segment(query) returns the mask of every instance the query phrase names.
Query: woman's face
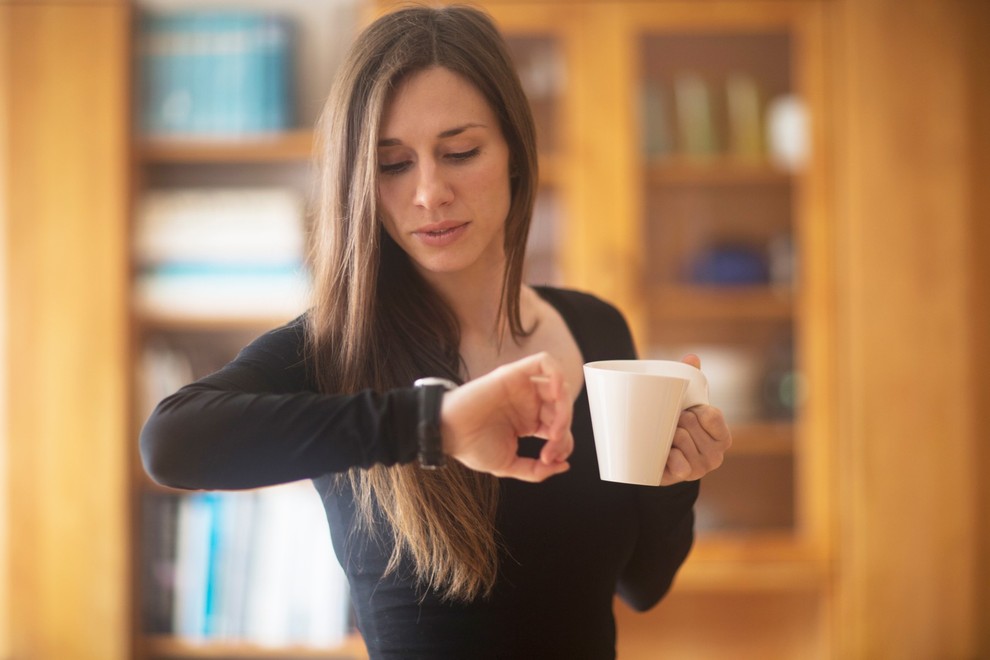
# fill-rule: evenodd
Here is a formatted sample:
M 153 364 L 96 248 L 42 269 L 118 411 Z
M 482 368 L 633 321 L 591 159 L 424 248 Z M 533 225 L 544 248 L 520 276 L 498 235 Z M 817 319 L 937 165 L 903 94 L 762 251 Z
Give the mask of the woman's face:
M 450 273 L 499 278 L 504 267 L 503 229 L 510 205 L 509 150 L 494 112 L 480 92 L 467 80 L 445 68 L 435 67 L 414 73 L 399 83 L 385 109 L 378 142 L 379 175 L 378 192 L 385 228 L 393 240 L 411 257 L 413 264 L 427 277 Z

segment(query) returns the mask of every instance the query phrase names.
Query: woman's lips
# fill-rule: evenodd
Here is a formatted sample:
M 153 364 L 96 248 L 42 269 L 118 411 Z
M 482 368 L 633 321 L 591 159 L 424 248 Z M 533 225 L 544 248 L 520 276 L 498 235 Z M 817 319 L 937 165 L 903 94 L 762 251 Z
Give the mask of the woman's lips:
M 433 247 L 442 247 L 451 244 L 460 238 L 466 231 L 469 225 L 469 222 L 454 222 L 446 221 L 444 222 L 427 225 L 413 232 L 414 236 L 426 245 Z

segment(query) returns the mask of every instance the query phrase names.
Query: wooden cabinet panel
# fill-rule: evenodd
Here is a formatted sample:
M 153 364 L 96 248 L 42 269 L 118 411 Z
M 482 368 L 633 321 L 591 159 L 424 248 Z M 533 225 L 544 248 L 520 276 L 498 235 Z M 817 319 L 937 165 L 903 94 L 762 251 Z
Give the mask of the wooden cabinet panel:
M 970 288 L 986 274 L 985 244 L 976 254 L 972 246 L 987 218 L 975 214 L 986 199 L 986 183 L 973 184 L 972 160 L 986 159 L 985 117 L 970 113 L 969 99 L 987 84 L 967 65 L 971 58 L 987 58 L 966 48 L 967 24 L 986 16 L 982 3 L 871 0 L 838 3 L 833 9 L 836 56 L 833 72 L 835 108 L 837 309 L 841 349 L 836 357 L 843 390 L 839 397 L 841 485 L 837 491 L 841 511 L 837 569 L 838 653 L 843 657 L 981 657 L 975 645 L 977 593 L 987 582 L 974 579 L 987 557 L 977 556 L 979 528 L 978 482 L 986 479 L 972 468 L 985 443 L 985 427 L 976 425 L 977 402 L 963 392 L 986 371 L 986 337 L 973 334 L 974 314 L 985 327 L 985 301 L 974 306 Z
M 127 362 L 128 358 L 126 217 L 128 201 L 128 7 L 119 3 L 59 5 L 27 2 L 3 8 L 5 82 L 10 84 L 2 157 L 6 173 L 5 232 L 8 433 L 10 561 L 10 649 L 12 657 L 116 659 L 129 654 L 129 500 L 126 478 L 132 447 L 127 435 Z

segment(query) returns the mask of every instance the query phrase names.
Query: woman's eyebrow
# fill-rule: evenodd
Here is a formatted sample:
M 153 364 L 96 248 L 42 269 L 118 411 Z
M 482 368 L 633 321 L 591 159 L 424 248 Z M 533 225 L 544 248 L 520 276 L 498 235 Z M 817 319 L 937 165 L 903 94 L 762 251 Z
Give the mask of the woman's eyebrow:
M 485 127 L 484 124 L 478 123 L 468 123 L 461 126 L 446 130 L 438 134 L 437 138 L 446 138 L 455 136 L 471 128 Z
M 444 130 L 437 134 L 438 138 L 442 139 L 456 136 L 471 128 L 483 128 L 486 126 L 481 123 L 468 123 L 463 125 Z M 402 144 L 401 140 L 394 138 L 381 138 L 376 145 L 379 147 L 385 147 L 398 146 Z

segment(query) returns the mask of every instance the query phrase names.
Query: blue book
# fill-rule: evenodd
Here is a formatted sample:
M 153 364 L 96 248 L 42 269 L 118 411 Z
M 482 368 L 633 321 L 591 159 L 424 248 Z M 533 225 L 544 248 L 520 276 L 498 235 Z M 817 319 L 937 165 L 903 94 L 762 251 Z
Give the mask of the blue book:
M 174 15 L 168 18 L 166 27 L 165 94 L 162 100 L 162 113 L 165 133 L 174 134 L 191 134 L 193 130 L 194 100 L 194 84 L 193 67 L 195 63 L 192 50 L 193 32 L 195 16 L 183 13 Z
M 137 69 L 140 76 L 140 104 L 138 122 L 144 132 L 150 135 L 185 135 L 231 137 L 286 130 L 293 125 L 293 29 L 289 19 L 265 12 L 218 9 L 146 14 L 141 19 Z
M 293 61 L 291 24 L 286 18 L 274 16 L 268 16 L 265 21 L 264 36 L 262 45 L 263 79 L 262 121 L 263 129 L 267 131 L 281 131 L 289 129 L 292 125 L 293 106 L 292 97 L 294 91 L 291 86 Z
M 160 135 L 168 132 L 167 102 L 171 95 L 172 78 L 171 74 L 173 66 L 172 59 L 175 55 L 173 45 L 174 26 L 172 16 L 154 14 L 146 14 L 142 21 L 142 38 L 143 46 L 141 50 L 144 65 L 141 69 L 143 74 L 142 89 L 145 95 L 142 111 L 144 119 L 143 126 L 147 134 Z
M 211 58 L 213 19 L 211 14 L 196 12 L 189 15 L 188 64 L 188 72 L 193 103 L 190 130 L 195 136 L 212 133 L 212 107 L 210 70 Z
M 232 99 L 236 87 L 233 80 L 234 74 L 233 56 L 236 35 L 233 26 L 234 20 L 229 12 L 218 12 L 210 17 L 211 25 L 210 36 L 211 42 L 209 66 L 211 133 L 217 135 L 229 133 L 232 113 L 231 107 Z
M 210 525 L 208 536 L 208 542 L 205 590 L 203 608 L 203 636 L 207 638 L 215 636 L 217 620 L 217 578 L 221 556 L 221 530 L 224 494 L 213 492 L 200 494 L 204 501 L 204 506 L 209 509 Z
M 229 54 L 229 68 L 233 92 L 229 107 L 229 124 L 227 132 L 234 135 L 243 135 L 249 132 L 251 105 L 251 63 L 252 36 L 255 19 L 252 13 L 239 12 L 231 16 L 230 34 L 232 50 Z
M 241 98 L 243 119 L 243 132 L 249 134 L 256 134 L 263 131 L 262 108 L 264 93 L 264 49 L 265 27 L 267 18 L 265 14 L 256 13 L 250 15 L 246 15 L 243 27 L 246 35 L 246 41 L 244 55 L 244 78 Z
M 182 498 L 179 504 L 176 559 L 176 591 L 173 606 L 173 629 L 176 635 L 192 639 L 201 639 L 205 637 L 210 568 L 211 538 L 214 529 L 213 510 L 208 493 L 196 493 Z
M 138 18 L 138 33 L 135 52 L 136 56 L 135 65 L 137 97 L 136 124 L 144 135 L 154 133 L 156 120 L 155 111 L 157 104 L 155 96 L 157 91 L 155 84 L 157 80 L 154 70 L 156 63 L 157 30 L 159 26 L 159 19 L 154 15 L 143 11 Z

